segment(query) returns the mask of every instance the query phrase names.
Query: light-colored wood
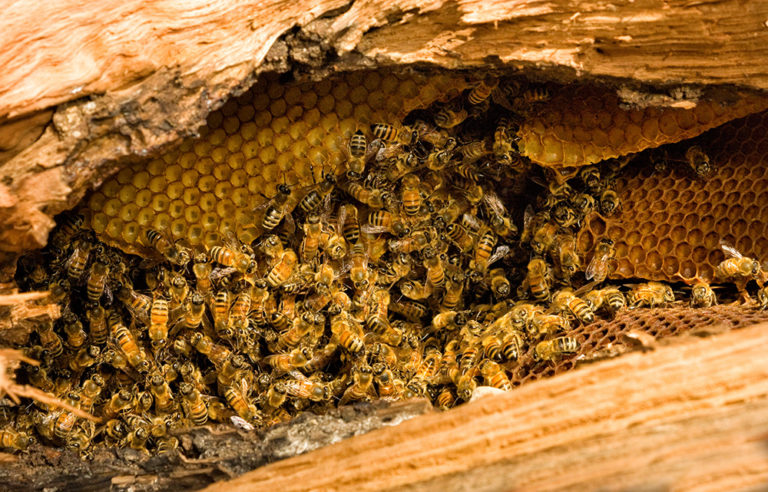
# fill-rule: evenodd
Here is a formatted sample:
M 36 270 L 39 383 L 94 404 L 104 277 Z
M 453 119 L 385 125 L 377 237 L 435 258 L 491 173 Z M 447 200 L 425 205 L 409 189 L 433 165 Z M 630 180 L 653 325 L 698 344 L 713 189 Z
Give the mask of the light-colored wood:
M 398 426 L 377 431 L 258 469 L 234 480 L 209 487 L 207 492 L 251 490 L 354 490 L 406 489 L 431 490 L 624 490 L 647 487 L 669 490 L 737 490 L 764 486 L 768 481 L 768 360 L 764 354 L 768 341 L 768 325 L 764 324 L 706 339 L 690 340 L 596 364 L 498 396 L 491 396 L 448 412 L 417 417 Z

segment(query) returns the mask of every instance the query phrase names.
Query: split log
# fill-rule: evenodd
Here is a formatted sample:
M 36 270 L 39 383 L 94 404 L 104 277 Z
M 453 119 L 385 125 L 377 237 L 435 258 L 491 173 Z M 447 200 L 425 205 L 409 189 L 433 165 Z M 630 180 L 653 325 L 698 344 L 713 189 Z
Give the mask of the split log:
M 411 0 L 348 2 L 333 0 L 309 3 L 278 0 L 256 2 L 184 0 L 147 3 L 141 1 L 88 3 L 71 0 L 31 3 L 18 2 L 5 6 L 0 27 L 0 154 L 3 178 L 0 182 L 0 248 L 6 262 L 22 251 L 45 244 L 55 214 L 72 206 L 129 158 L 138 159 L 194 132 L 209 112 L 231 95 L 244 91 L 260 70 L 293 70 L 318 76 L 336 70 L 410 63 L 433 64 L 447 68 L 502 67 L 544 71 L 544 75 L 564 81 L 579 77 L 608 77 L 653 84 L 733 84 L 760 89 L 767 88 L 768 1 L 720 0 L 708 3 L 646 1 L 613 3 L 504 0 L 481 2 L 476 0 L 415 2 Z
M 693 340 L 657 348 L 654 352 L 631 354 L 519 388 L 508 394 L 488 397 L 445 413 L 421 416 L 393 428 L 383 429 L 258 469 L 234 480 L 209 487 L 207 491 L 272 490 L 452 490 L 631 490 L 649 488 L 655 490 L 739 490 L 764 487 L 768 480 L 768 420 L 768 363 L 763 352 L 768 340 L 768 323 L 702 340 Z

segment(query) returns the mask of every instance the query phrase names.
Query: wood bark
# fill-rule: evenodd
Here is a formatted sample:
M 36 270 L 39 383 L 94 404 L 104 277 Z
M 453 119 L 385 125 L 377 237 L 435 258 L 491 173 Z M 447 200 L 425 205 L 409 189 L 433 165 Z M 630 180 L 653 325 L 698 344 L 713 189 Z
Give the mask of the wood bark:
M 768 484 L 768 362 L 763 353 L 768 340 L 768 323 L 702 340 L 689 340 L 603 362 L 460 407 L 445 413 L 424 415 L 392 428 L 381 429 L 310 453 L 265 466 L 236 479 L 211 486 L 206 491 L 285 490 L 637 490 L 756 490 Z
M 0 186 L 0 249 L 8 261 L 21 251 L 45 244 L 54 214 L 71 207 L 88 191 L 127 160 L 140 158 L 194 132 L 212 109 L 247 87 L 260 70 L 293 70 L 318 76 L 334 70 L 412 63 L 434 64 L 445 68 L 504 67 L 564 80 L 580 77 L 612 77 L 651 84 L 733 84 L 760 89 L 767 88 L 768 1 L 740 2 L 732 0 L 705 2 L 647 0 L 631 2 L 556 2 L 539 0 L 383 1 L 345 2 L 341 0 L 302 1 L 170 0 L 149 3 L 138 0 L 82 3 L 75 0 L 55 0 L 48 2 L 11 2 L 4 6 L 0 27 L 0 157 L 2 168 Z

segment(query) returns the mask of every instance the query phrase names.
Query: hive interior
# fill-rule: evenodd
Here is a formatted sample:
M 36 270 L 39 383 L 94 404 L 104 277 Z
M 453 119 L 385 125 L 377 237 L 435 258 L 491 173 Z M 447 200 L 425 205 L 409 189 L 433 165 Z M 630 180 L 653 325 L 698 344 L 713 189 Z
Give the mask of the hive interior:
M 711 280 L 715 266 L 724 259 L 720 239 L 757 258 L 765 248 L 766 172 L 762 157 L 763 114 L 749 117 L 697 137 L 717 169 L 714 176 L 702 180 L 676 161 L 691 141 L 670 148 L 667 171 L 654 170 L 643 153 L 626 165 L 612 160 L 595 167 L 600 183 L 591 188 L 579 176 L 569 180 L 538 168 L 529 158 L 564 165 L 590 163 L 600 146 L 603 158 L 685 139 L 759 106 L 749 97 L 727 105 L 705 100 L 692 110 L 624 110 L 606 89 L 557 87 L 503 78 L 492 92 L 467 75 L 385 70 L 344 74 L 317 83 L 295 82 L 273 75 L 264 76 L 252 89 L 211 115 L 201 135 L 145 163 L 130 165 L 108 180 L 52 234 L 52 246 L 20 260 L 18 282 L 26 290 L 51 288 L 63 304 L 64 316 L 52 326 L 42 319 L 21 347 L 43 362 L 41 369 L 24 368 L 19 376 L 104 419 L 98 426 L 38 403 L 32 412 L 4 415 L 9 447 L 28 447 L 22 436 L 35 436 L 44 443 L 74 448 L 88 457 L 91 444 L 105 444 L 148 452 L 172 452 L 185 428 L 236 417 L 257 428 L 282 422 L 303 411 L 317 412 L 357 401 L 425 396 L 444 409 L 468 400 L 478 384 L 506 389 L 570 369 L 580 363 L 629 351 L 637 332 L 663 338 L 708 325 L 735 327 L 768 319 L 766 311 L 727 305 L 690 309 L 685 286 L 675 285 L 677 302 L 652 301 L 666 307 L 595 311 L 595 320 L 584 318 L 593 308 L 575 296 L 560 310 L 549 300 L 570 287 L 583 297 L 602 286 L 588 284 L 584 274 L 599 240 L 608 236 L 616 244 L 608 278 L 669 281 Z M 367 139 L 364 173 L 350 176 L 350 139 L 359 129 Z M 602 214 L 601 196 L 614 188 L 622 205 L 619 214 Z M 103 307 L 109 336 L 96 336 L 91 314 Z M 562 109 L 562 97 L 583 94 L 582 113 Z M 202 322 L 188 322 L 196 292 L 204 299 Z M 285 206 L 274 208 L 281 183 L 291 188 Z M 528 266 L 532 260 L 542 260 L 549 273 L 534 276 Z M 619 287 L 621 300 L 643 287 L 605 282 Z M 660 130 L 643 141 L 629 139 L 637 129 Z M 553 242 L 532 255 L 541 232 Z M 722 300 L 736 299 L 735 288 L 717 291 Z M 110 269 L 103 283 L 97 274 L 102 263 Z M 375 136 L 371 124 L 392 125 Z M 605 122 L 625 133 L 604 133 Z M 120 390 L 128 391 L 131 401 L 119 402 Z M 82 215 L 83 228 L 70 225 Z M 530 317 L 516 318 L 522 308 Z

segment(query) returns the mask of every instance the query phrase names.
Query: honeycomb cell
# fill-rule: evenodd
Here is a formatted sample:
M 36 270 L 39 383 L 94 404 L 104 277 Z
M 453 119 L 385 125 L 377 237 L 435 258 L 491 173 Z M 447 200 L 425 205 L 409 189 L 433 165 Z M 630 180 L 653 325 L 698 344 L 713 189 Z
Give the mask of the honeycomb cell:
M 672 224 L 682 224 L 684 218 L 684 214 L 681 212 L 677 212 L 672 214 L 669 218 L 669 223 Z M 674 210 L 679 209 L 673 205 L 671 208 Z
M 662 265 L 662 270 L 668 277 L 673 278 L 675 277 L 679 270 L 679 263 L 676 257 L 668 256 L 663 259 Z
M 716 250 L 711 250 L 708 256 L 708 263 L 715 266 L 722 262 L 725 258 L 724 253 L 719 249 L 714 249 Z
M 690 258 L 692 251 L 691 246 L 687 243 L 681 242 L 675 246 L 674 254 L 678 258 Z
M 693 228 L 688 230 L 688 243 L 692 245 L 699 245 L 703 243 L 704 235 L 701 229 L 697 228 Z
M 714 228 L 715 231 L 719 236 L 724 237 L 729 233 L 731 228 L 731 224 L 730 219 L 724 218 L 717 221 Z
M 657 252 L 649 248 L 645 248 L 648 252 L 646 256 L 646 263 L 651 271 L 657 271 L 661 269 L 663 261 L 661 255 Z
M 658 246 L 658 250 L 664 257 L 672 252 L 675 244 L 670 238 L 666 237 L 660 241 Z
M 680 226 L 674 226 L 670 232 L 670 237 L 674 243 L 678 244 L 682 243 L 686 240 L 687 236 L 687 231 L 684 227 Z
M 644 263 L 646 258 L 646 254 L 644 249 L 641 246 L 637 245 L 631 247 L 628 255 L 630 260 L 633 265 L 640 265 Z

